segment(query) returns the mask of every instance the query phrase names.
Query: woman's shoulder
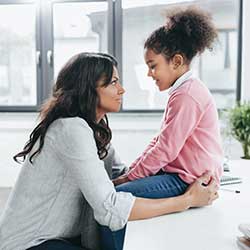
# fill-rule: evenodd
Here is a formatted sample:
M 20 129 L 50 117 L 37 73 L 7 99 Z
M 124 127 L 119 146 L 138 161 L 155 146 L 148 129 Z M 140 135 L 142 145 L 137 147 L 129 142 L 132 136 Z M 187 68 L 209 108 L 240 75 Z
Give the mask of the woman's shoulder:
M 60 118 L 54 121 L 50 126 L 48 130 L 48 136 L 51 136 L 59 138 L 78 137 L 84 134 L 93 135 L 93 131 L 92 130 L 88 124 L 83 118 L 77 117 L 70 117 L 66 118 Z
M 97 152 L 96 146 L 94 138 L 93 131 L 89 126 L 87 122 L 83 119 L 78 117 L 74 117 L 70 118 L 61 118 L 54 121 L 50 126 L 46 136 L 54 146 L 56 151 L 64 155 L 82 157 L 92 151 Z
M 66 118 L 59 118 L 52 123 L 51 126 L 52 127 L 56 127 L 65 130 L 71 130 L 71 132 L 73 128 L 76 129 L 76 128 L 87 129 L 91 129 L 87 122 L 82 118 L 78 117 L 68 117 Z

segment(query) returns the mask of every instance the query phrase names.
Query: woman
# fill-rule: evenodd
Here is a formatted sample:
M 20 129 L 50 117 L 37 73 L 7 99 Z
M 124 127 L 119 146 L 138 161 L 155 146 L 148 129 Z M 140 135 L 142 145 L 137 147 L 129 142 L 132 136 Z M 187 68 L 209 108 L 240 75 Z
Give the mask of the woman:
M 154 199 L 135 198 L 132 194 L 123 192 L 116 192 L 112 183 L 104 167 L 104 160 L 109 170 L 114 164 L 117 175 L 124 173 L 124 167 L 119 169 L 113 149 L 110 147 L 111 133 L 106 115 L 109 112 L 115 112 L 120 109 L 121 101 L 124 90 L 120 84 L 117 69 L 117 64 L 114 58 L 108 55 L 99 53 L 82 53 L 72 57 L 59 73 L 53 92 L 53 96 L 47 101 L 41 110 L 41 121 L 31 134 L 30 138 L 23 151 L 14 156 L 15 161 L 22 156 L 25 160 L 17 181 L 0 220 L 0 250 L 23 250 L 27 249 L 38 250 L 60 249 L 75 250 L 83 249 L 91 240 L 86 233 L 92 230 L 88 222 L 93 210 L 94 218 L 101 224 L 107 226 L 114 231 L 121 229 L 125 226 L 128 220 L 135 220 L 148 218 L 172 212 L 181 211 L 194 207 L 208 205 L 218 197 L 216 184 L 213 179 L 206 187 L 201 184 L 209 182 L 211 176 L 207 174 L 203 176 L 190 187 L 186 193 L 175 198 Z M 78 240 L 81 234 L 82 243 Z M 97 250 L 99 244 L 94 244 Z M 108 171 L 111 177 L 112 172 Z

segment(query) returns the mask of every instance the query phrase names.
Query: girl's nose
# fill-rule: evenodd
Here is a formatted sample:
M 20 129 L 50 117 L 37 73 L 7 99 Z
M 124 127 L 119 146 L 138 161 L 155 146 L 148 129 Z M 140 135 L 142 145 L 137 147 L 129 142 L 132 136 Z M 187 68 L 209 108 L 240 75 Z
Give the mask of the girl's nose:
M 148 70 L 147 76 L 150 77 L 152 77 L 153 76 L 152 71 L 153 70 L 149 69 Z

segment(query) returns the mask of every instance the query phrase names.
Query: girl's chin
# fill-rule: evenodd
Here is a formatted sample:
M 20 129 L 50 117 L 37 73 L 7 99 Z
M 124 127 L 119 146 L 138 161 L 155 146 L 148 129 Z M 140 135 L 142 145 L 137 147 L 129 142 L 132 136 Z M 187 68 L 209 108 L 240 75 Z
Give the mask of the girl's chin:
M 168 89 L 169 88 L 159 87 L 159 91 L 161 92 Z
M 163 91 L 167 90 L 172 86 L 166 86 L 168 87 L 164 86 L 158 86 L 159 91 Z

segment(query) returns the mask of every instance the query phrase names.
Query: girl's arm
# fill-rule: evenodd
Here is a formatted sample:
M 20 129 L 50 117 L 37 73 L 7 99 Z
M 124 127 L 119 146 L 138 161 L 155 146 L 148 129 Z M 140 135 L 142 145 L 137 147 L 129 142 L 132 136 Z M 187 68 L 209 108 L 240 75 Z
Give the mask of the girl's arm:
M 218 188 L 216 182 L 212 179 L 207 186 L 202 185 L 202 183 L 207 183 L 210 178 L 210 174 L 205 174 L 196 180 L 188 189 L 184 194 L 176 197 L 161 199 L 152 199 L 136 198 L 134 205 L 132 208 L 129 218 L 129 220 L 135 220 L 144 219 L 171 213 L 183 211 L 188 209 L 192 207 L 198 207 L 202 206 L 209 205 L 216 199 L 219 197 L 217 192 Z
M 166 118 L 164 121 L 164 125 L 162 129 L 154 146 L 139 160 L 134 168 L 130 170 L 127 176 L 129 180 L 133 180 L 143 178 L 151 175 L 155 175 L 159 170 L 166 166 L 176 158 L 180 152 L 184 145 L 186 141 L 193 131 L 197 125 L 202 114 L 199 105 L 189 95 L 179 94 L 169 99 L 168 108 L 166 114 Z

